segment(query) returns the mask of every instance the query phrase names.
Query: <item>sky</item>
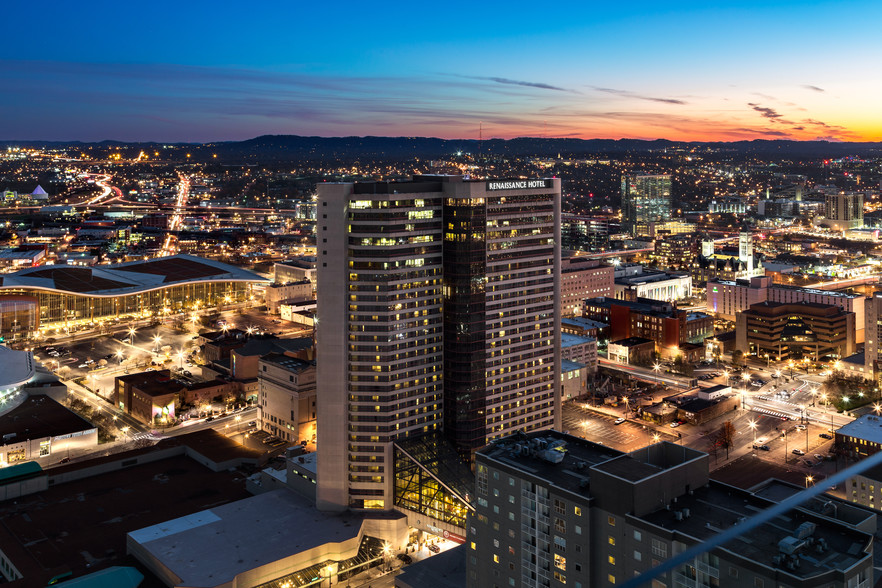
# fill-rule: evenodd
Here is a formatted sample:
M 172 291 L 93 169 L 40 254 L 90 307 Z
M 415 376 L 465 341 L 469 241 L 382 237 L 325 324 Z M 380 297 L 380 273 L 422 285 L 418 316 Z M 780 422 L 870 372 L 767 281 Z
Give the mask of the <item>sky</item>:
M 42 140 L 198 142 L 241 140 L 265 134 L 421 136 L 452 138 L 573 137 L 693 140 L 789 139 L 851 141 L 882 141 L 882 44 L 879 40 L 882 2 L 787 0 L 578 2 L 464 1 L 429 2 L 180 1 L 122 2 L 48 0 L 44 2 L 15 2 L 3 7 L 6 42 L 0 52 L 0 140 Z

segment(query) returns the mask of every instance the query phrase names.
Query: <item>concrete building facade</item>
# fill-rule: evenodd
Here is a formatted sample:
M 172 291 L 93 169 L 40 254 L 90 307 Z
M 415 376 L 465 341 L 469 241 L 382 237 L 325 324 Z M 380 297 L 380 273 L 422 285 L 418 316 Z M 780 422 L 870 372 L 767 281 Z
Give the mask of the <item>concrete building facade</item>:
M 627 454 L 569 435 L 551 432 L 542 434 L 516 435 L 479 451 L 476 463 L 476 514 L 470 519 L 467 558 L 467 587 L 566 587 L 580 588 L 620 584 L 713 537 L 800 490 L 789 486 L 747 491 L 709 479 L 709 458 L 705 453 L 670 443 L 659 443 Z M 689 561 L 651 579 L 651 586 L 790 587 L 864 587 L 872 584 L 874 516 L 863 514 L 845 504 L 837 505 L 843 512 L 832 517 L 820 507 L 810 503 L 795 509 Z
M 259 427 L 283 440 L 291 442 L 304 441 L 315 444 L 316 398 L 316 363 L 273 352 L 260 358 L 258 378 L 259 386 L 258 400 L 259 416 Z
M 572 257 L 561 261 L 561 280 L 562 316 L 567 317 L 577 316 L 581 313 L 582 303 L 586 298 L 592 298 L 600 296 L 614 296 L 614 266 L 586 257 Z
M 553 427 L 558 414 L 560 262 L 560 180 L 469 181 L 457 176 L 419 176 L 408 182 L 320 185 L 317 223 L 318 275 L 318 442 L 319 448 L 317 503 L 321 510 L 392 509 L 394 487 L 393 444 L 441 431 L 465 454 L 515 429 L 533 430 Z

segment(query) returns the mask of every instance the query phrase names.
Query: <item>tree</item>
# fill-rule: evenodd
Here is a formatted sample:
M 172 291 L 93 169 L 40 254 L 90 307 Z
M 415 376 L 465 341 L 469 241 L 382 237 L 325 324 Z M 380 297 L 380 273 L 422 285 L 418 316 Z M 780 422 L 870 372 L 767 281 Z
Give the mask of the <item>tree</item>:
M 729 448 L 734 445 L 735 429 L 731 421 L 725 421 L 718 432 L 716 438 L 716 443 L 718 446 L 726 449 L 726 460 L 729 456 Z

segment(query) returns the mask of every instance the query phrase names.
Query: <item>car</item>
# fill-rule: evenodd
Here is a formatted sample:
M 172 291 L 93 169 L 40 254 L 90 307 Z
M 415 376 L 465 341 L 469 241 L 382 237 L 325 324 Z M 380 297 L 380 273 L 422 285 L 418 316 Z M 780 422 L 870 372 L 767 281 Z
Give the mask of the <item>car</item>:
M 822 455 L 818 454 L 814 454 L 813 456 L 818 462 L 823 461 L 824 457 Z
M 803 450 L 799 449 L 793 449 L 792 452 L 793 454 L 803 456 L 801 455 L 805 455 L 805 453 Z
M 757 449 L 765 451 L 770 451 L 770 447 L 767 445 L 762 445 L 754 444 L 752 448 Z
M 820 439 L 821 438 L 831 440 L 833 439 L 833 436 L 828 433 L 823 433 L 819 434 Z
M 806 459 L 802 462 L 808 467 L 813 467 L 815 464 L 816 463 L 808 459 Z
M 670 428 L 676 428 L 680 426 L 680 423 L 677 421 L 675 421 L 670 423 Z
M 249 427 L 254 427 L 257 425 L 256 421 L 251 421 L 247 423 L 248 428 Z
M 216 418 L 213 416 L 208 416 L 205 420 L 206 422 L 210 422 L 214 420 Z
M 627 420 L 623 417 L 617 418 L 614 422 L 615 425 L 619 425 L 625 422 Z
M 188 370 L 183 370 L 182 372 L 184 376 L 188 377 L 192 377 L 192 373 Z
M 434 553 L 440 553 L 440 547 L 434 544 L 427 545 L 429 550 Z
M 88 363 L 85 363 L 78 365 L 78 368 L 81 369 L 85 369 L 89 367 L 89 365 Z
M 88 359 L 84 362 L 87 364 L 91 364 L 95 363 L 93 359 Z
M 61 464 L 67 463 L 70 462 L 71 458 L 69 457 L 64 457 L 58 462 Z
M 795 429 L 801 431 L 805 430 L 807 428 L 806 425 L 802 424 L 799 424 L 795 426 Z
M 396 557 L 405 564 L 411 564 L 413 560 L 412 559 L 408 554 L 400 553 L 396 555 Z

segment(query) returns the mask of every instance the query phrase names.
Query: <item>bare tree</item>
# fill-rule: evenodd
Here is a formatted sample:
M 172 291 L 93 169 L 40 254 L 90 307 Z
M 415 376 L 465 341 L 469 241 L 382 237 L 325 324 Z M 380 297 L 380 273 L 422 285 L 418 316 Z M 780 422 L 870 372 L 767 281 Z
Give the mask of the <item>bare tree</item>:
M 730 421 L 725 421 L 719 430 L 716 437 L 716 445 L 726 449 L 726 459 L 729 459 L 729 450 L 734 444 L 735 433 L 736 433 L 734 426 Z

